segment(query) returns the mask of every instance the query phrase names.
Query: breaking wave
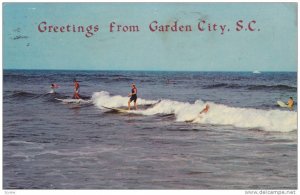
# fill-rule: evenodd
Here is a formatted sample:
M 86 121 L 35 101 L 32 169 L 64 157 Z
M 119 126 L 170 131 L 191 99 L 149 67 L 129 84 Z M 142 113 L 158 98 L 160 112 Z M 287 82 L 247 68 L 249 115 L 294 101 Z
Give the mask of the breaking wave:
M 193 103 L 175 101 L 166 99 L 158 102 L 152 100 L 138 99 L 138 105 L 155 104 L 151 107 L 144 110 L 130 111 L 133 113 L 145 115 L 167 114 L 171 114 L 175 115 L 176 121 L 181 122 L 190 121 L 193 123 L 197 123 L 215 125 L 229 125 L 240 128 L 254 129 L 255 128 L 267 131 L 288 132 L 297 130 L 297 112 L 277 110 L 265 110 L 250 108 L 244 108 L 232 107 L 225 105 L 212 102 L 203 102 L 202 100 L 198 100 Z M 101 106 L 118 107 L 127 106 L 128 97 L 124 97 L 119 95 L 111 96 L 108 92 L 102 91 L 93 94 L 92 99 L 94 104 L 101 109 L 105 109 Z M 209 111 L 205 114 L 198 114 L 204 108 L 206 104 L 210 105 Z
M 92 96 L 92 100 L 95 105 L 100 108 L 104 108 L 101 106 L 112 107 L 122 107 L 127 106 L 128 99 L 129 99 L 128 97 L 124 97 L 119 95 L 112 96 L 111 97 L 109 93 L 105 91 L 100 91 L 102 92 L 95 92 Z M 138 104 L 141 105 L 147 105 L 156 103 L 157 101 L 150 100 L 146 100 L 139 98 L 138 100 Z

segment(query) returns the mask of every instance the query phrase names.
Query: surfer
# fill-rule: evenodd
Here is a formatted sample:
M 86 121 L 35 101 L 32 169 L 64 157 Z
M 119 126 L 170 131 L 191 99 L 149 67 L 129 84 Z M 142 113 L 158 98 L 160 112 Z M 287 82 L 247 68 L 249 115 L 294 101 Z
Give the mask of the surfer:
M 205 113 L 207 113 L 209 109 L 209 105 L 207 104 L 205 108 L 200 112 L 200 114 Z
M 129 101 L 128 102 L 128 110 L 130 110 L 130 105 L 133 100 L 134 102 L 134 106 L 136 110 L 138 109 L 137 104 L 137 89 L 134 83 L 130 86 L 132 87 L 131 92 L 132 93 L 129 93 L 128 97 L 130 97 Z
M 73 98 L 76 99 L 80 99 L 79 93 L 79 89 L 80 87 L 79 83 L 75 78 L 74 80 L 74 93 Z
M 54 83 L 52 83 L 51 86 L 51 92 L 49 93 L 56 93 L 55 90 L 56 89 L 60 86 Z
M 198 117 L 199 119 L 202 118 L 201 114 L 204 113 L 206 114 L 207 113 L 209 109 L 209 105 L 207 103 L 205 107 L 205 109 L 204 107 L 200 113 L 198 113 L 198 116 L 190 120 L 185 120 L 185 122 L 192 122 L 196 120 Z
M 293 99 L 294 98 L 290 97 L 287 103 L 287 105 L 290 109 L 291 111 L 293 109 L 294 103 Z

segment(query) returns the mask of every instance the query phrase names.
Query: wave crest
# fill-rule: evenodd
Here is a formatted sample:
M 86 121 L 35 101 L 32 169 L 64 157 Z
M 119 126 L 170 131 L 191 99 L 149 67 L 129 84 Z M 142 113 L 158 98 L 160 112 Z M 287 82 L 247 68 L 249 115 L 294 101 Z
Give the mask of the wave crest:
M 177 121 L 181 122 L 188 121 L 193 121 L 193 123 L 197 123 L 215 125 L 229 125 L 237 127 L 250 129 L 257 128 L 261 130 L 269 131 L 288 132 L 297 130 L 297 112 L 277 110 L 263 110 L 251 108 L 244 108 L 232 107 L 212 102 L 203 102 L 202 100 L 198 100 L 193 103 L 175 101 L 166 99 L 159 102 L 151 100 L 138 99 L 138 104 L 154 104 L 153 106 L 147 109 L 143 110 L 131 111 L 134 113 L 145 115 L 168 114 L 174 114 Z M 102 106 L 117 107 L 127 106 L 128 98 L 117 95 L 112 97 L 108 92 L 102 91 L 93 94 L 92 99 L 94 104 L 98 107 L 102 109 Z M 199 114 L 206 104 L 211 105 L 207 114 Z
M 101 106 L 112 107 L 122 107 L 126 106 L 127 108 L 127 103 L 129 99 L 128 97 L 124 97 L 119 95 L 111 96 L 110 96 L 109 92 L 103 91 L 99 92 L 95 92 L 92 96 L 92 100 L 94 104 L 98 107 L 102 109 L 103 107 Z M 146 100 L 139 98 L 138 100 L 138 104 L 140 105 L 144 105 L 153 104 L 157 102 L 158 101 Z

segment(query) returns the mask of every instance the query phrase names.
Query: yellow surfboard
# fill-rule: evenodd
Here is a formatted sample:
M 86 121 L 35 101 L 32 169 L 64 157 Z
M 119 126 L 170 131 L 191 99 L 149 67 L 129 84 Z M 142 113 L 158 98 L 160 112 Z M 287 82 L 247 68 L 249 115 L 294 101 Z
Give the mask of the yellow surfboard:
M 277 104 L 281 107 L 287 107 L 289 106 L 285 103 L 281 101 L 277 101 Z

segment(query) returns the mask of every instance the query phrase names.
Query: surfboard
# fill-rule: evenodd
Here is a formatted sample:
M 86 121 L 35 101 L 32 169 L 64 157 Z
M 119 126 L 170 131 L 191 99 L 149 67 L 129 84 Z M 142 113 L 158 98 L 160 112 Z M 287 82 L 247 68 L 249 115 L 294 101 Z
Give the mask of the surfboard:
M 126 109 L 114 108 L 110 107 L 102 106 L 104 108 L 115 111 L 120 112 L 129 112 L 131 111 Z
M 76 103 L 74 104 L 89 103 L 93 102 L 90 100 L 76 99 L 66 99 L 54 98 L 57 100 L 67 104 L 74 103 L 72 104 Z
M 289 106 L 285 103 L 281 101 L 277 101 L 277 104 L 281 107 L 287 107 Z
M 190 123 L 194 122 L 195 119 L 191 119 L 193 120 L 186 120 L 183 122 Z

